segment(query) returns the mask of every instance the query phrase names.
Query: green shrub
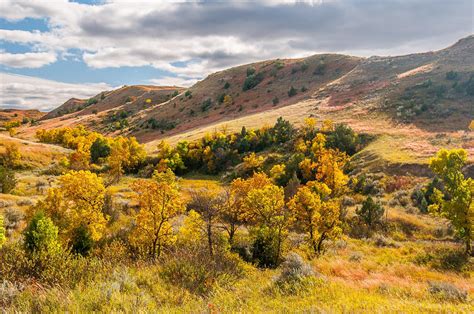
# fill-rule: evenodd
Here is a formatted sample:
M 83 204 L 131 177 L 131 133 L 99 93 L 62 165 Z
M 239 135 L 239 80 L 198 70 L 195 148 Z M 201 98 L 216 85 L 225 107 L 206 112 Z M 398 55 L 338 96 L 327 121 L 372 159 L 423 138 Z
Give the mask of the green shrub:
M 224 89 L 226 89 L 230 88 L 230 83 L 228 82 L 227 81 L 224 85 Z
M 292 85 L 290 89 L 288 92 L 288 96 L 291 97 L 295 96 L 297 93 L 297 91 Z
M 208 111 L 211 106 L 212 106 L 212 102 L 210 98 L 207 99 L 201 104 L 201 108 L 200 106 L 202 112 L 204 112 Z
M 39 253 L 44 252 L 48 254 L 54 254 L 58 253 L 60 249 L 60 245 L 58 239 L 58 228 L 54 224 L 50 218 L 45 216 L 43 213 L 39 212 L 40 213 L 35 214 L 28 225 L 23 234 L 24 236 L 24 243 L 25 249 L 29 254 L 33 255 Z
M 246 78 L 245 82 L 244 80 L 243 91 L 246 91 L 252 89 L 258 85 L 264 78 L 264 75 L 261 73 L 257 73 L 259 74 L 252 74 Z
M 260 227 L 256 232 L 255 238 L 252 245 L 252 260 L 257 266 L 261 267 L 270 268 L 274 268 L 278 266 L 279 262 L 279 256 L 277 239 L 278 237 L 275 230 L 267 227 Z
M 272 101 L 273 105 L 277 105 L 279 103 L 279 99 L 280 98 L 276 97 L 275 98 L 274 97 Z
M 320 62 L 316 67 L 313 73 L 313 75 L 316 75 L 321 76 L 325 74 L 326 68 L 326 64 L 324 62 Z
M 458 77 L 458 73 L 454 71 L 450 71 L 446 73 L 446 79 L 449 80 L 456 80 Z
M 17 182 L 16 180 L 14 171 L 8 168 L 1 165 L 0 166 L 0 192 L 6 194 L 11 192 L 15 187 Z
M 248 67 L 246 71 L 246 73 L 247 77 L 248 77 L 255 74 L 256 73 L 256 69 L 253 67 Z

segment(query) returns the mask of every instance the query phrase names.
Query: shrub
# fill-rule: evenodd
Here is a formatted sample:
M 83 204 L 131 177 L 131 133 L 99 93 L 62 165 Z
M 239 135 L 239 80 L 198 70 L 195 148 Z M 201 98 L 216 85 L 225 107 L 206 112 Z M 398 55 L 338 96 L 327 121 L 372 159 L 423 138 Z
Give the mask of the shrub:
M 295 96 L 297 93 L 297 91 L 292 85 L 290 89 L 288 92 L 288 96 L 291 97 Z
M 275 279 L 274 283 L 277 288 L 282 292 L 286 294 L 296 294 L 302 292 L 306 290 L 315 283 L 314 278 L 315 273 L 312 268 L 310 264 L 306 263 L 301 256 L 296 253 L 292 253 L 288 254 L 285 260 L 281 266 L 281 272 L 279 276 Z
M 248 77 L 252 75 L 255 74 L 256 70 L 254 67 L 248 67 L 246 71 L 247 78 Z
M 392 240 L 382 235 L 378 234 L 376 234 L 376 235 L 372 237 L 372 241 L 376 247 L 387 247 L 398 248 L 400 245 Z
M 445 301 L 458 302 L 466 302 L 468 297 L 467 291 L 464 291 L 447 282 L 428 282 L 428 292 L 432 295 L 437 298 Z
M 318 64 L 315 69 L 313 73 L 313 75 L 316 75 L 321 76 L 325 74 L 326 66 L 327 65 L 323 62 L 322 62 Z
M 202 112 L 204 112 L 208 111 L 211 106 L 212 106 L 212 102 L 210 98 L 208 99 L 207 99 L 202 103 L 200 108 Z
M 454 71 L 450 71 L 446 73 L 446 79 L 449 80 L 456 80 L 458 77 L 458 73 Z
M 234 255 L 227 252 L 218 251 L 211 257 L 203 246 L 185 246 L 177 248 L 167 256 L 160 272 L 161 277 L 172 284 L 180 286 L 197 295 L 206 295 L 212 291 L 216 284 L 223 286 L 228 286 L 232 284 L 243 275 L 243 269 L 238 258 Z
M 248 76 L 244 82 L 243 89 L 243 91 L 246 91 L 252 89 L 258 85 L 264 78 L 264 77 L 263 73 L 260 73 L 256 74 L 252 74 Z
M 279 262 L 278 246 L 277 239 L 277 235 L 275 231 L 267 227 L 263 227 L 258 229 L 252 246 L 252 260 L 260 267 L 266 267 L 273 268 L 278 266 Z
M 280 98 L 276 97 L 275 98 L 274 97 L 272 101 L 273 105 L 277 105 L 279 103 L 279 99 Z
M 227 81 L 224 85 L 224 89 L 226 89 L 230 88 L 230 83 L 228 82 Z
M 16 182 L 14 171 L 8 168 L 1 165 L 0 166 L 0 192 L 5 194 L 9 193 L 15 188 L 17 181 Z

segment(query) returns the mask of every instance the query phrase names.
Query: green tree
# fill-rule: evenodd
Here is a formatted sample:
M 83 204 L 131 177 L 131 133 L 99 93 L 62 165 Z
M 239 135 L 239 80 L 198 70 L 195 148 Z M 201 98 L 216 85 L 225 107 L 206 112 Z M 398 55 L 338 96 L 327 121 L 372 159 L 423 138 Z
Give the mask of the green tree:
M 433 204 L 429 206 L 429 211 L 445 217 L 450 220 L 457 233 L 465 242 L 466 254 L 472 254 L 471 240 L 473 236 L 472 232 L 474 219 L 474 204 L 471 197 L 474 193 L 474 180 L 471 178 L 465 178 L 461 170 L 467 162 L 467 152 L 462 149 L 456 149 L 450 150 L 442 149 L 436 154 L 438 155 L 430 160 L 430 167 L 432 171 L 440 177 L 444 184 L 445 192 L 443 193 L 436 188 L 432 196 Z
M 366 200 L 362 204 L 361 208 L 356 209 L 356 213 L 362 220 L 366 224 L 370 231 L 374 230 L 377 224 L 380 224 L 385 210 L 379 202 L 375 202 L 371 196 L 368 196 Z
M 90 148 L 91 162 L 94 163 L 98 163 L 100 158 L 105 158 L 109 156 L 111 151 L 111 150 L 110 146 L 108 142 L 105 138 L 100 138 L 99 136 L 93 143 Z
M 24 236 L 24 243 L 25 249 L 29 254 L 42 253 L 46 253 L 53 254 L 59 252 L 60 246 L 58 239 L 58 228 L 54 224 L 50 218 L 45 216 L 42 212 L 38 212 L 40 213 L 35 214 L 28 225 L 23 234 Z

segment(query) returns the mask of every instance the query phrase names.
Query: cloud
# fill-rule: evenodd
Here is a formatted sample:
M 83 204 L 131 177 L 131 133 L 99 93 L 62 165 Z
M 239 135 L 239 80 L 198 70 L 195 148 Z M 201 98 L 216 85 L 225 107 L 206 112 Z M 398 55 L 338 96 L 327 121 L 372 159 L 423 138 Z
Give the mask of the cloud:
M 105 83 L 93 84 L 71 84 L 42 79 L 34 77 L 24 76 L 1 72 L 0 73 L 1 88 L 0 91 L 0 108 L 7 108 L 36 109 L 47 111 L 51 110 L 63 103 L 71 97 L 84 98 L 88 98 L 97 94 L 102 91 L 112 89 L 112 87 Z
M 220 2 L 212 1 L 154 1 L 148 0 L 128 1 L 106 0 L 101 5 L 90 5 L 62 0 L 41 1 L 21 0 L 1 0 L 0 5 L 0 17 L 14 22 L 28 17 L 44 19 L 48 25 L 47 31 L 0 30 L 0 41 L 31 47 L 29 52 L 20 54 L 0 50 L 0 63 L 13 68 L 38 68 L 52 63 L 59 59 L 71 56 L 95 69 L 150 66 L 163 71 L 164 77 L 151 80 L 153 84 L 188 86 L 209 74 L 232 66 L 274 58 L 298 57 L 327 52 L 335 52 L 365 56 L 376 55 L 393 55 L 427 51 L 442 48 L 473 32 L 473 0 L 389 0 L 323 0 L 295 1 L 290 0 L 249 2 L 235 1 Z M 88 97 L 109 86 L 102 84 L 66 84 L 2 73 L 2 106 L 37 107 L 51 109 L 71 97 Z
M 53 63 L 56 61 L 56 53 L 46 52 L 30 53 L 32 52 L 24 53 L 20 53 L 14 54 L 10 53 L 0 52 L 0 64 L 10 67 L 15 68 L 39 68 L 45 65 Z
M 196 83 L 199 80 L 191 78 L 172 77 L 167 76 L 157 79 L 153 79 L 149 80 L 150 83 L 155 85 L 164 86 L 172 86 L 189 87 Z

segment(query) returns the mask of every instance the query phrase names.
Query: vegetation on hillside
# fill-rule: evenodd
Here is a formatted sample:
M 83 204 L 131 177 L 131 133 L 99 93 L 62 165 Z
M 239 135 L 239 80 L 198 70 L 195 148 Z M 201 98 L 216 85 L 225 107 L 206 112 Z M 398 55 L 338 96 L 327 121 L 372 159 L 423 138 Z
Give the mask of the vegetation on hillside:
M 46 185 L 35 183 L 33 191 L 24 184 L 23 157 L 13 145 L 2 154 L 0 170 L 1 195 L 0 202 L 0 305 L 9 310 L 16 311 L 133 311 L 245 311 L 282 310 L 295 303 L 304 311 L 317 307 L 329 310 L 469 311 L 472 273 L 471 251 L 474 182 L 462 173 L 467 158 L 464 150 L 442 150 L 429 162 L 435 178 L 429 180 L 355 172 L 350 158 L 364 147 L 366 139 L 347 126 L 308 118 L 299 129 L 280 117 L 273 126 L 253 130 L 244 127 L 240 132 L 217 131 L 196 141 L 183 141 L 174 146 L 162 141 L 155 155 L 148 156 L 136 139 L 127 137 L 107 137 L 80 127 L 37 131 L 40 142 L 68 147 L 71 153 L 37 175 L 50 181 Z M 24 202 L 21 196 L 35 195 L 35 201 Z M 16 196 L 19 209 L 6 203 Z

